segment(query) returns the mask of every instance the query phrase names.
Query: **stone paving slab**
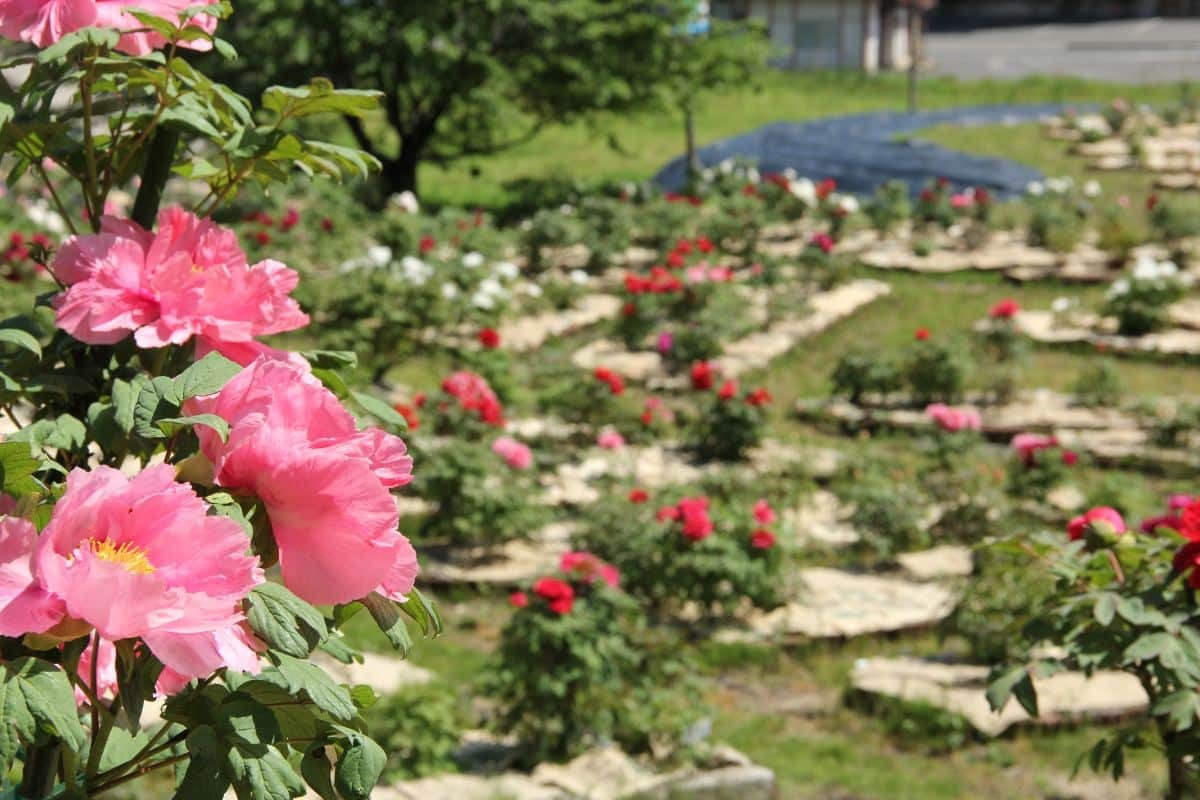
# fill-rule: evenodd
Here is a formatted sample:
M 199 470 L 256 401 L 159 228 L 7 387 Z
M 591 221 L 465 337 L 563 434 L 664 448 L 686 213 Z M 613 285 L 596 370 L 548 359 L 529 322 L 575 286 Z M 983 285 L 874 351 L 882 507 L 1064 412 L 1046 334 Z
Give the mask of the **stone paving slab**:
M 622 305 L 621 299 L 613 295 L 601 294 L 590 294 L 582 297 L 574 307 L 563 311 L 555 311 L 516 319 L 503 323 L 498 329 L 500 340 L 505 348 L 515 352 L 524 352 L 536 350 L 552 338 L 569 334 L 616 316 Z
M 1200 329 L 1174 328 L 1138 337 L 1121 336 L 1105 330 L 1095 316 L 1079 315 L 1071 322 L 1060 321 L 1052 311 L 1023 311 L 1013 318 L 1018 331 L 1036 341 L 1045 344 L 1083 344 L 1101 347 L 1111 352 L 1123 354 L 1174 355 L 1200 356 Z
M 798 572 L 799 591 L 795 600 L 780 608 L 751 619 L 751 629 L 762 635 L 788 638 L 846 638 L 930 626 L 947 617 L 957 604 L 956 596 L 950 589 L 935 583 L 919 583 L 900 578 L 854 573 L 828 568 L 810 568 Z
M 990 737 L 998 736 L 1013 725 L 1032 722 L 1042 725 L 1051 725 L 1083 720 L 1109 719 L 1144 713 L 1149 705 L 1146 695 L 1136 677 L 1120 672 L 1099 672 L 1089 678 L 1081 673 L 1066 672 L 1042 679 L 1035 679 L 1041 715 L 1032 720 L 1016 701 L 1010 701 L 1000 713 L 992 713 L 985 696 L 988 667 L 945 663 L 907 658 L 872 658 L 858 661 L 851 675 L 851 685 L 857 691 L 911 701 L 929 703 L 964 717 L 978 732 Z
M 974 573 L 974 558 L 972 550 L 968 547 L 953 545 L 942 545 L 927 550 L 907 553 L 897 556 L 896 560 L 901 569 L 910 577 L 916 580 L 925 582 L 942 579 L 968 577 Z
M 725 376 L 732 377 L 763 367 L 792 349 L 801 341 L 819 334 L 863 307 L 891 293 L 891 286 L 878 280 L 862 279 L 813 295 L 808 301 L 808 312 L 804 316 L 780 320 L 767 328 L 726 344 L 725 353 L 713 361 Z M 572 362 L 580 368 L 590 371 L 602 366 L 630 380 L 652 383 L 653 388 L 683 388 L 688 385 L 685 377 L 667 374 L 661 354 L 650 351 L 628 351 L 621 342 L 608 339 L 598 339 L 577 350 L 572 357 Z
M 805 499 L 804 503 L 798 507 L 786 510 L 782 516 L 782 529 L 791 536 L 791 541 L 801 547 L 813 545 L 834 548 L 851 546 L 861 541 L 861 535 L 848 521 L 853 512 L 853 508 L 844 503 L 834 494 L 828 490 L 818 489 Z

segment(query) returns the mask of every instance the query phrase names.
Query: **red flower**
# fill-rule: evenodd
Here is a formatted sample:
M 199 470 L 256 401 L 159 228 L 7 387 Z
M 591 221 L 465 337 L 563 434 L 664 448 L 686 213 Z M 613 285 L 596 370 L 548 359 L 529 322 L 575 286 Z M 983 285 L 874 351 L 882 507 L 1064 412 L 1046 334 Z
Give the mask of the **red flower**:
M 767 525 L 773 523 L 776 518 L 776 514 L 766 499 L 759 499 L 755 504 L 753 508 L 753 514 L 755 521 L 763 525 Z
M 626 302 L 622 308 L 622 315 L 625 317 L 631 317 L 637 314 L 637 307 L 635 303 L 631 302 Z
M 288 232 L 298 224 L 300 220 L 300 213 L 293 207 L 289 207 L 280 221 L 280 230 L 284 232 Z
M 686 239 L 681 239 L 677 241 L 673 251 L 683 255 L 687 255 L 692 253 L 693 249 L 692 243 Z
M 760 387 L 749 393 L 745 398 L 745 402 L 749 405 L 755 407 L 760 407 L 769 404 L 773 399 L 770 393 L 764 388 Z
M 248 222 L 256 222 L 262 226 L 271 227 L 274 223 L 273 219 L 266 211 L 259 211 L 250 213 L 245 216 L 244 220 Z
M 757 187 L 754 184 L 746 183 L 742 189 L 742 195 L 749 197 L 753 197 L 758 195 Z
M 394 410 L 398 413 L 405 419 L 408 430 L 415 431 L 419 429 L 420 425 L 419 417 L 413 407 L 403 403 L 397 403 L 393 405 Z
M 527 607 L 529 602 L 527 594 L 522 591 L 515 591 L 509 595 L 509 604 L 513 607 L 519 609 Z
M 693 362 L 691 369 L 691 384 L 693 389 L 699 391 L 707 391 L 711 389 L 713 385 L 714 379 L 713 369 L 711 363 L 706 361 Z
M 714 250 L 714 246 L 711 240 L 706 236 L 700 236 L 695 240 L 697 248 L 703 253 L 707 254 L 712 252 Z
M 918 341 L 926 341 L 930 339 L 931 333 L 929 329 L 925 327 L 919 327 L 915 333 L 915 339 Z
M 12 232 L 9 238 L 11 247 L 19 247 L 23 245 L 25 241 L 24 235 L 19 232 Z
M 752 548 L 760 550 L 767 550 L 773 548 L 776 543 L 776 536 L 769 530 L 760 528 L 751 533 L 750 544 Z
M 599 381 L 606 383 L 609 387 L 611 394 L 615 396 L 623 395 L 625 388 L 625 384 L 623 378 L 605 367 L 599 367 L 594 370 L 594 377 Z
M 476 413 L 485 424 L 500 427 L 504 425 L 503 409 L 498 399 L 488 383 L 482 376 L 466 371 L 459 371 L 446 378 L 442 384 L 442 391 L 457 399 L 462 410 Z
M 560 615 L 565 615 L 572 610 L 575 596 L 573 587 L 567 582 L 553 578 L 542 578 L 535 583 L 533 589 L 534 593 L 546 600 L 551 611 Z
M 718 391 L 718 398 L 723 401 L 729 400 L 736 396 L 738 389 L 737 382 L 733 380 L 726 380 Z
M 33 234 L 31 238 L 33 244 L 46 248 L 50 248 L 52 244 L 50 237 L 43 233 L 38 232 Z
M 810 245 L 819 249 L 826 255 L 830 254 L 834 249 L 835 243 L 832 237 L 825 233 L 814 233 L 810 240 Z
M 676 250 L 667 255 L 666 262 L 669 267 L 676 268 L 680 268 L 684 266 L 685 262 L 684 256 Z
M 436 246 L 437 242 L 435 238 L 431 236 L 424 236 L 419 240 L 418 249 L 421 254 L 427 254 L 433 250 Z
M 1064 450 L 1062 453 L 1062 462 L 1065 466 L 1072 467 L 1077 465 L 1079 461 L 1079 457 L 1077 453 L 1071 450 Z
M 1158 204 L 1159 200 L 1157 194 L 1152 194 L 1147 198 L 1146 203 L 1146 207 L 1148 211 L 1153 211 Z
M 1188 574 L 1188 584 L 1194 589 L 1200 588 L 1200 562 L 1200 542 L 1189 541 L 1178 550 L 1173 559 L 1173 567 L 1176 572 Z
M 650 496 L 648 492 L 641 488 L 635 488 L 629 492 L 628 501 L 634 504 L 643 504 L 649 501 Z
M 988 312 L 990 317 L 996 319 L 1010 319 L 1016 316 L 1020 312 L 1020 307 L 1016 300 L 1008 298 L 996 303 Z
M 584 551 L 574 551 L 563 554 L 560 561 L 560 570 L 590 585 L 598 579 L 613 588 L 618 588 L 620 581 L 620 574 L 618 570 L 595 555 Z
M 500 335 L 494 328 L 484 328 L 478 332 L 478 340 L 483 347 L 487 349 L 497 349 L 500 345 Z
M 1102 523 L 1116 534 L 1124 534 L 1127 529 L 1125 521 L 1119 512 L 1109 507 L 1096 507 L 1083 514 L 1072 519 L 1068 524 L 1067 531 L 1069 539 L 1073 541 L 1082 539 L 1090 526 L 1094 523 Z
M 709 504 L 708 497 L 683 498 L 678 504 L 676 509 L 682 522 L 682 535 L 687 539 L 694 542 L 700 541 L 711 535 L 715 527 L 708 512 Z
M 326 217 L 321 219 L 320 226 L 324 232 L 328 233 L 333 231 L 335 226 L 332 218 Z
M 990 194 L 986 188 L 976 187 L 974 191 L 973 199 L 977 205 L 984 206 L 988 205 L 991 201 Z
M 271 240 L 270 234 L 265 231 L 258 231 L 254 233 L 253 237 L 259 246 L 265 246 L 269 244 Z
M 825 179 L 818 184 L 816 188 L 818 198 L 823 200 L 835 191 L 837 187 L 836 181 L 832 179 Z
M 669 507 L 663 507 L 658 510 L 656 514 L 656 518 L 657 522 L 676 521 L 680 519 L 680 510 L 676 507 L 671 506 Z

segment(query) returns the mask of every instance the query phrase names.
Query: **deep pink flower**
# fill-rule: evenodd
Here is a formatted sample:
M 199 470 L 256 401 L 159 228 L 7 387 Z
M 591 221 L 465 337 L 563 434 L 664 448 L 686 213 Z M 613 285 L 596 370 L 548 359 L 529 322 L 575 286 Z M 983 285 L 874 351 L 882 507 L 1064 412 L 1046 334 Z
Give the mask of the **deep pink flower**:
M 827 255 L 833 251 L 835 243 L 832 237 L 828 234 L 819 232 L 812 235 L 810 239 L 810 245 L 818 249 Z
M 672 332 L 665 331 L 660 333 L 657 339 L 656 348 L 658 352 L 665 355 L 670 353 L 674 346 L 674 338 Z
M 1069 538 L 1073 541 L 1083 538 L 1089 526 L 1097 522 L 1101 522 L 1112 528 L 1113 533 L 1120 534 L 1125 533 L 1127 529 L 1125 521 L 1120 513 L 1111 507 L 1096 507 L 1083 514 L 1072 519 L 1069 523 L 1067 529 Z
M 69 288 L 54 299 L 58 326 L 77 339 L 92 344 L 113 344 L 133 333 L 138 347 L 156 348 L 197 338 L 197 354 L 215 350 L 244 365 L 265 349 L 255 338 L 304 327 L 310 319 L 289 295 L 298 283 L 298 274 L 277 261 L 266 260 L 250 266 L 233 233 L 176 207 L 160 212 L 157 233 L 151 233 L 132 222 L 104 216 L 100 234 L 71 237 L 63 244 L 51 266 L 52 273 Z
M 966 430 L 980 431 L 982 425 L 981 418 L 978 412 L 972 409 L 965 409 L 953 408 L 941 403 L 928 405 L 924 414 L 943 430 L 951 433 Z
M 1187 541 L 1176 553 L 1173 559 L 1173 567 L 1176 572 L 1187 575 L 1189 585 L 1194 589 L 1200 589 L 1200 541 Z
M 650 497 L 648 492 L 644 489 L 640 488 L 634 488 L 628 494 L 627 499 L 634 504 L 643 504 L 649 501 Z
M 531 449 L 526 445 L 509 436 L 503 436 L 496 439 L 492 446 L 492 451 L 502 459 L 512 469 L 524 471 L 530 469 L 534 460 Z
M 760 550 L 768 550 L 774 547 L 776 543 L 776 536 L 769 530 L 760 528 L 751 533 L 750 544 L 752 548 Z
M 1059 447 L 1059 443 L 1056 437 L 1052 436 L 1030 433 L 1023 433 L 1015 435 L 1010 445 L 1026 465 L 1033 465 L 1036 461 L 1037 453 L 1043 450 Z
M 600 448 L 614 450 L 618 450 L 624 447 L 626 443 L 623 436 L 617 431 L 611 428 L 606 428 L 597 436 L 597 444 Z
M 766 499 L 759 499 L 754 505 L 753 510 L 753 514 L 755 521 L 763 525 L 768 525 L 772 523 L 776 520 L 776 514 Z
M 687 539 L 694 542 L 701 541 L 713 533 L 715 526 L 708 512 L 709 506 L 708 497 L 683 498 L 677 505 L 677 509 L 682 526 L 681 533 Z
M 30 632 L 40 633 L 47 631 L 62 620 L 67 609 L 61 599 L 49 593 L 34 577 L 33 556 L 38 536 L 35 526 L 27 520 L 8 516 L 0 517 L 0 635 L 18 637 Z
M 555 578 L 543 578 L 534 583 L 533 592 L 546 601 L 550 610 L 557 614 L 562 615 L 568 614 L 572 610 L 575 596 L 574 590 L 569 583 Z
M 598 579 L 614 589 L 619 586 L 620 575 L 617 569 L 590 552 L 575 551 L 564 554 L 560 561 L 560 568 L 563 572 L 577 577 L 587 583 L 593 583 Z
M 214 5 L 214 0 L 0 0 L 0 37 L 31 43 L 40 48 L 48 47 L 66 35 L 86 27 L 111 28 L 122 32 L 116 49 L 132 55 L 144 55 L 167 44 L 162 36 L 149 30 L 127 10 L 135 8 L 178 25 L 180 13 L 191 6 Z M 216 29 L 217 19 L 208 13 L 192 17 L 188 24 L 212 32 Z M 209 50 L 212 44 L 202 39 L 191 41 L 180 41 L 178 46 L 198 50 Z
M 996 319 L 1009 319 L 1016 316 L 1020 311 L 1020 307 L 1016 300 L 1010 298 L 1006 298 L 994 304 L 988 312 L 990 317 Z
M 291 362 L 260 358 L 229 381 L 218 394 L 186 402 L 186 414 L 213 413 L 228 421 L 232 429 L 226 443 L 211 428 L 197 428 L 201 451 L 212 463 L 217 485 L 257 495 L 267 510 L 279 551 L 279 562 L 284 584 L 302 598 L 316 604 L 347 603 L 376 591 L 398 601 L 411 591 L 417 571 L 416 555 L 407 539 L 397 531 L 399 514 L 389 490 L 412 481 L 412 462 L 401 439 L 377 429 L 358 430 L 354 418 L 312 374 Z
M 455 398 L 463 410 L 474 413 L 486 424 L 498 427 L 504 427 L 504 418 L 502 405 L 485 378 L 475 373 L 463 370 L 453 373 L 444 380 L 441 387 L 443 392 Z
M 527 594 L 522 591 L 515 591 L 509 595 L 509 602 L 512 607 L 519 609 L 527 607 L 529 602 Z

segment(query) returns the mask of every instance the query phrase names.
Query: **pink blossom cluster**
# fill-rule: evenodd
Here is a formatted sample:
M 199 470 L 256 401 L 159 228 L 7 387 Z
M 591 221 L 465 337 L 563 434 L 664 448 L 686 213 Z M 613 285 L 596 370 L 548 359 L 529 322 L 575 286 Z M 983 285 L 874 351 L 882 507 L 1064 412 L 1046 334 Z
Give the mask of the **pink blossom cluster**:
M 966 430 L 977 431 L 982 428 L 981 418 L 977 410 L 965 408 L 954 408 L 941 403 L 928 405 L 924 414 L 940 428 L 947 432 L 953 433 Z
M 149 29 L 129 11 L 135 9 L 179 25 L 181 12 L 194 6 L 215 5 L 217 0 L 69 0 L 0 0 L 0 36 L 45 48 L 71 33 L 87 27 L 109 28 L 121 32 L 116 49 L 132 55 L 145 55 L 167 43 L 161 35 Z M 188 24 L 212 34 L 218 22 L 214 15 L 201 13 L 191 18 Z M 212 44 L 201 38 L 177 42 L 178 46 L 198 50 L 209 50 Z
M 101 345 L 118 343 L 132 333 L 139 348 L 158 348 L 196 340 L 198 356 L 214 350 L 244 366 L 268 349 L 254 340 L 258 337 L 305 327 L 310 319 L 289 295 L 298 283 L 298 274 L 277 261 L 265 260 L 250 266 L 233 232 L 178 208 L 168 208 L 159 214 L 157 232 L 147 231 L 131 221 L 105 216 L 99 234 L 70 237 L 62 246 L 51 265 L 51 271 L 68 288 L 54 299 L 58 327 L 85 343 Z
M 49 641 L 69 641 L 95 632 L 107 642 L 139 638 L 165 667 L 159 690 L 169 692 L 191 679 L 208 675 L 224 666 L 256 673 L 258 644 L 243 626 L 242 599 L 265 578 L 256 557 L 247 554 L 250 542 L 241 526 L 231 519 L 208 514 L 208 507 L 188 485 L 176 482 L 173 467 L 159 464 L 129 478 L 117 470 L 102 466 L 90 471 L 75 469 L 67 477 L 65 490 L 41 536 L 31 522 L 14 516 L 0 517 L 0 635 L 14 637 L 40 633 Z
M 1032 467 L 1037 465 L 1039 456 L 1043 452 L 1062 448 L 1056 436 L 1028 433 L 1022 433 L 1014 436 L 1010 445 L 1025 466 Z M 1068 466 L 1073 466 L 1078 463 L 1078 455 L 1073 451 L 1063 449 L 1061 453 L 1062 463 Z
M 456 399 L 462 410 L 475 415 L 486 424 L 502 428 L 505 424 L 502 405 L 485 378 L 475 373 L 463 370 L 453 373 L 444 380 L 441 388 L 444 393 Z
M 530 469 L 533 463 L 533 455 L 531 450 L 528 446 L 509 436 L 501 436 L 494 441 L 491 450 L 498 456 L 512 469 L 522 471 Z

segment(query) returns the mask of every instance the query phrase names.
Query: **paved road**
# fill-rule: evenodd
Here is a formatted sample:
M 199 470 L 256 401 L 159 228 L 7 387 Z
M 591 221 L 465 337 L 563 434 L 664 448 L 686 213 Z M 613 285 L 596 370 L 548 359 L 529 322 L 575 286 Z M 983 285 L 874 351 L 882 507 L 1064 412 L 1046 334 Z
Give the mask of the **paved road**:
M 931 72 L 967 78 L 1011 78 L 1034 74 L 1055 74 L 1127 82 L 1200 80 L 1200 19 L 1150 18 L 1146 19 L 1088 24 L 1056 24 L 978 29 L 974 31 L 930 34 L 927 45 Z

